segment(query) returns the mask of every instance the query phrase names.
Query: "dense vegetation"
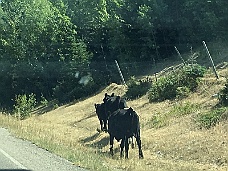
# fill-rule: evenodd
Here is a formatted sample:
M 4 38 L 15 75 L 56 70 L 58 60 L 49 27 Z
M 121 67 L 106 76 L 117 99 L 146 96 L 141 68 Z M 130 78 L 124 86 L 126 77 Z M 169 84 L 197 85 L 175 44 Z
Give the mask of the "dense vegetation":
M 151 102 L 158 101 L 162 101 L 168 99 L 173 99 L 179 96 L 179 98 L 187 96 L 190 91 L 194 91 L 197 87 L 198 85 L 198 81 L 199 77 L 203 77 L 204 74 L 206 70 L 198 64 L 194 64 L 190 65 L 191 64 L 184 66 L 183 67 L 172 72 L 171 72 L 166 76 L 161 77 L 158 81 L 153 84 L 149 92 L 149 101 Z
M 200 45 L 202 40 L 209 41 L 216 39 L 227 39 L 226 26 L 228 22 L 227 0 L 222 0 L 218 1 L 212 0 L 182 0 L 181 2 L 176 0 L 138 0 L 134 1 L 128 0 L 96 0 L 92 1 L 88 0 L 79 1 L 71 0 L 13 0 L 9 1 L 5 0 L 0 0 L 0 65 L 1 69 L 0 76 L 1 81 L 0 100 L 0 107 L 9 109 L 13 107 L 16 103 L 20 103 L 20 97 L 23 98 L 33 95 L 38 101 L 56 99 L 60 102 L 67 102 L 90 94 L 96 91 L 103 85 L 116 81 L 114 71 L 117 72 L 113 61 L 117 59 L 120 63 L 148 61 L 157 61 L 167 58 L 171 58 L 174 51 L 174 45 L 183 51 L 188 47 L 194 47 Z

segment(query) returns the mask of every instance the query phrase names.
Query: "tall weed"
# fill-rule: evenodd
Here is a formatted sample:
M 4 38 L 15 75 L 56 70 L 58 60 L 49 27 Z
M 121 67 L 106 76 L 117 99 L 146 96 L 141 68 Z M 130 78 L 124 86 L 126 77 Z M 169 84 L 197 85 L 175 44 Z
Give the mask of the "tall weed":
M 15 99 L 14 112 L 16 116 L 20 119 L 24 119 L 29 116 L 31 111 L 35 108 L 37 102 L 36 101 L 35 94 L 31 93 L 30 95 L 25 95 L 27 94 L 21 95 L 16 95 Z

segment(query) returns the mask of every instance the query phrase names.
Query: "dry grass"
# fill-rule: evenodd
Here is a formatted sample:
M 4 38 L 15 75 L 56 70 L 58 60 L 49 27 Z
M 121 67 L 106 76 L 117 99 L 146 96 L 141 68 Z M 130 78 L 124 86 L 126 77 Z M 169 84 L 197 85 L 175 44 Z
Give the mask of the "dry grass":
M 225 78 L 221 77 L 218 81 L 214 78 L 213 73 L 209 73 L 203 78 L 199 89 L 187 98 L 180 101 L 167 101 L 159 103 L 149 103 L 146 95 L 136 100 L 128 101 L 128 105 L 134 108 L 140 116 L 142 142 L 145 159 L 141 160 L 138 159 L 138 148 L 130 149 L 129 153 L 130 159 L 127 160 L 119 158 L 118 142 L 115 142 L 116 152 L 114 157 L 109 157 L 109 139 L 107 133 L 100 133 L 96 131 L 99 126 L 99 122 L 95 114 L 94 103 L 101 103 L 105 93 L 114 93 L 122 96 L 126 91 L 126 87 L 114 84 L 112 84 L 96 95 L 70 105 L 66 105 L 41 115 L 34 115 L 30 118 L 22 121 L 18 121 L 8 116 L 0 115 L 0 125 L 7 127 L 15 134 L 22 138 L 30 140 L 38 145 L 66 158 L 72 161 L 76 165 L 87 168 L 91 170 L 106 170 L 153 171 L 168 171 L 166 170 L 184 171 L 205 170 L 210 171 L 219 170 L 224 171 L 228 170 L 228 122 L 225 121 L 208 130 L 200 130 L 194 120 L 195 116 L 209 110 L 215 106 L 218 102 L 216 98 L 212 98 L 212 95 L 218 92 L 225 83 Z M 199 106 L 194 112 L 181 116 L 173 115 L 169 116 L 167 114 L 171 111 L 175 105 L 180 105 L 187 103 L 195 104 Z M 164 124 L 159 128 L 155 128 L 151 123 L 154 116 L 158 116 Z M 228 76 L 228 68 L 218 69 L 219 75 Z M 167 116 L 162 118 L 161 116 Z

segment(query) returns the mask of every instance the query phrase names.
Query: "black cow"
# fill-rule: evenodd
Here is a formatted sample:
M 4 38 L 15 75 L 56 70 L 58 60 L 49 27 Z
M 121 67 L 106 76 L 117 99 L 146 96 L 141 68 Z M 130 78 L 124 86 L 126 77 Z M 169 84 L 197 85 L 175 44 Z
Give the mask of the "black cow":
M 109 95 L 106 93 L 105 92 L 105 96 L 103 100 L 103 101 L 105 104 L 105 111 L 108 118 L 109 118 L 110 115 L 115 111 L 119 109 L 129 108 L 128 107 L 126 101 L 126 99 L 119 96 L 115 96 L 113 92 L 111 95 Z M 131 138 L 131 147 L 134 148 L 133 135 Z
M 96 113 L 100 122 L 101 131 L 107 131 L 107 124 L 108 116 L 105 111 L 105 104 L 103 103 L 99 104 L 95 104 Z
M 114 93 L 113 93 L 110 95 L 109 96 L 106 92 L 103 100 L 104 102 L 100 104 L 94 104 L 95 106 L 96 113 L 100 122 L 101 130 L 103 131 L 107 131 L 107 124 L 108 118 L 111 114 L 112 113 L 118 109 L 123 109 L 127 107 L 126 102 L 127 101 L 119 96 L 114 96 Z
M 103 101 L 105 105 L 105 110 L 108 115 L 109 115 L 118 109 L 121 109 L 128 108 L 127 103 L 126 105 L 126 101 L 125 99 L 120 97 L 121 96 L 115 96 L 113 92 L 111 95 L 109 95 L 106 93 L 105 92 L 105 96 L 103 100 Z
M 110 136 L 110 151 L 111 155 L 114 155 L 113 150 L 113 146 L 114 138 L 118 141 L 122 140 L 120 145 L 121 149 L 120 155 L 122 158 L 123 154 L 123 150 L 125 146 L 125 158 L 128 158 L 129 143 L 128 140 L 129 138 L 135 136 L 139 151 L 139 158 L 143 158 L 143 153 L 141 147 L 140 128 L 139 117 L 135 111 L 131 108 L 127 109 L 119 109 L 112 113 L 109 118 L 108 121 L 108 132 Z

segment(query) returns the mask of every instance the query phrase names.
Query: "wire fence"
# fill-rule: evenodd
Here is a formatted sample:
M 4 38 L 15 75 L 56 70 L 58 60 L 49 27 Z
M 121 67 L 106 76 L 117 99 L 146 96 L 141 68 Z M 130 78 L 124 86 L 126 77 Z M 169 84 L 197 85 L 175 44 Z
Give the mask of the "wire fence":
M 169 60 L 169 61 L 164 60 L 164 61 L 157 63 L 153 62 L 153 61 L 133 62 L 123 62 L 125 63 L 118 62 L 118 66 L 117 66 L 115 62 L 116 61 L 110 62 L 93 62 L 90 66 L 90 72 L 95 73 L 94 75 L 99 76 L 104 78 L 109 77 L 111 83 L 112 82 L 119 83 L 123 83 L 121 77 L 121 76 L 118 70 L 118 67 L 119 66 L 120 69 L 125 81 L 128 81 L 132 76 L 136 77 L 147 76 L 154 76 L 155 74 L 168 67 L 180 64 L 182 62 L 181 60 L 173 61 Z
M 172 60 L 165 59 L 158 62 L 152 60 L 148 61 L 132 62 L 127 62 L 117 61 L 119 68 L 118 68 L 114 60 L 110 62 L 106 61 L 94 61 L 87 65 L 79 65 L 75 64 L 73 65 L 70 63 L 56 62 L 42 63 L 37 61 L 35 62 L 19 62 L 13 65 L 8 61 L 0 61 L 1 70 L 0 75 L 2 77 L 9 75 L 8 73 L 12 72 L 13 69 L 18 70 L 14 72 L 18 74 L 17 76 L 24 77 L 36 77 L 37 75 L 40 77 L 47 77 L 51 78 L 71 76 L 80 77 L 90 75 L 102 81 L 109 82 L 121 83 L 121 77 L 118 69 L 120 69 L 125 81 L 127 81 L 133 76 L 137 77 L 144 76 L 153 76 L 157 73 L 162 71 L 165 72 L 176 66 L 184 62 L 183 60 L 187 61 L 191 57 L 197 58 L 198 54 L 193 52 L 192 48 L 187 57 L 184 56 L 180 58 L 181 52 L 173 57 Z M 220 48 L 211 48 L 213 49 L 217 49 L 212 51 L 212 55 L 214 58 L 214 55 L 219 57 L 223 56 L 224 60 L 227 60 L 227 51 L 223 52 L 224 50 L 220 49 L 222 45 L 216 45 Z M 210 61 L 205 51 L 201 50 L 200 59 L 202 64 L 210 66 Z M 218 62 L 215 57 L 215 64 L 219 63 Z

